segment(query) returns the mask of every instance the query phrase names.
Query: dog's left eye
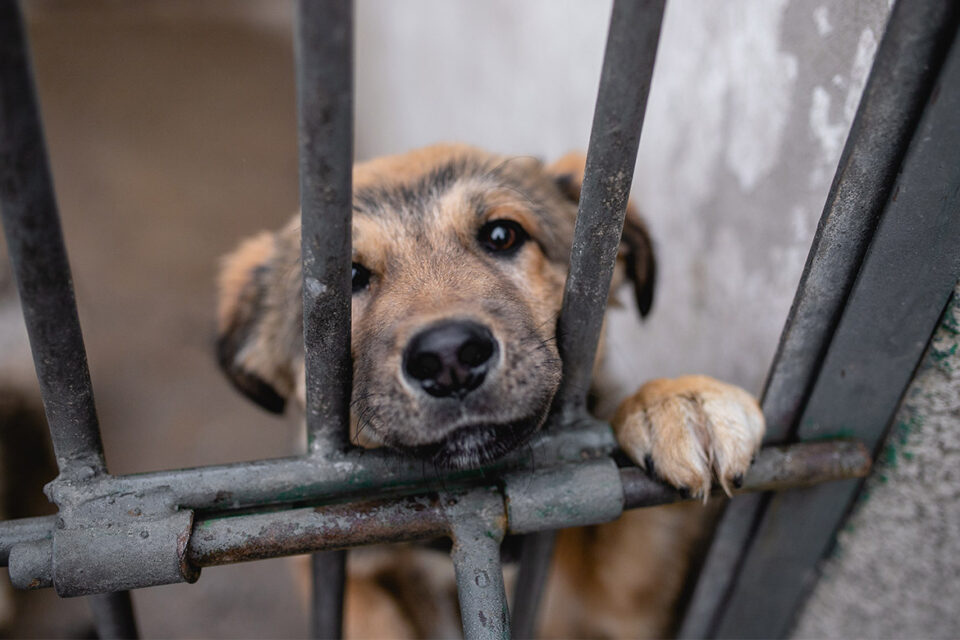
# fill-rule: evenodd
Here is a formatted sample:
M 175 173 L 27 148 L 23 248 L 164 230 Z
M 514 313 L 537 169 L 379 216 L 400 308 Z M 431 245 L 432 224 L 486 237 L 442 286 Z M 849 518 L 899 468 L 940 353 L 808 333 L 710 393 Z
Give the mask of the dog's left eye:
M 352 265 L 352 292 L 357 293 L 368 287 L 371 276 L 371 271 L 359 263 L 353 262 Z
M 529 237 L 521 225 L 515 221 L 502 219 L 488 222 L 479 230 L 478 239 L 481 245 L 490 252 L 512 252 L 518 249 Z

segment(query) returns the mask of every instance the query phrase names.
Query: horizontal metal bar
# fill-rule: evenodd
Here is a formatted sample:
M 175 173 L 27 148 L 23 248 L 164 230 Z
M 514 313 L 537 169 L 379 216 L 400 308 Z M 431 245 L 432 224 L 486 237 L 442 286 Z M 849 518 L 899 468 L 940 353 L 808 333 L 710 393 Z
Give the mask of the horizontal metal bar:
M 871 467 L 871 452 L 859 441 L 823 441 L 783 446 L 766 447 L 760 451 L 739 488 L 733 490 L 734 494 L 797 489 L 841 479 L 866 477 Z M 687 499 L 670 487 L 651 479 L 641 468 L 629 467 L 620 470 L 626 509 L 660 505 Z M 722 488 L 714 487 L 714 495 L 723 494 Z
M 490 489 L 482 487 L 461 491 L 430 491 L 419 495 L 253 514 L 199 517 L 187 545 L 187 559 L 194 567 L 201 567 L 379 543 L 449 536 L 460 512 L 451 520 L 450 512 L 462 501 L 489 494 Z M 869 467 L 869 457 L 865 449 L 849 442 L 824 442 L 763 449 L 743 481 L 742 491 L 803 486 L 813 481 L 826 481 L 864 475 Z M 627 509 L 675 502 L 689 497 L 646 476 L 636 467 L 627 467 L 618 472 Z M 584 486 L 580 475 L 570 474 L 567 487 L 540 487 L 545 500 L 537 501 L 534 497 L 526 501 L 533 510 L 548 508 L 564 509 L 570 506 L 562 500 L 563 493 L 598 491 L 605 497 L 611 489 L 607 486 Z M 517 512 L 521 505 L 511 504 L 510 511 L 524 526 L 525 531 L 536 521 L 535 514 Z M 34 522 L 35 540 L 42 540 L 52 536 L 55 519 L 45 520 L 50 529 L 40 531 Z M 572 513 L 569 523 L 580 522 L 580 514 Z M 555 517 L 548 526 L 564 526 Z M 538 488 L 531 472 L 530 487 Z M 609 513 L 607 519 L 615 517 L 617 513 Z M 524 479 L 514 476 L 519 485 Z M 505 526 L 511 532 L 509 518 Z
M 610 284 L 623 227 L 663 15 L 665 0 L 616 0 L 613 6 L 588 151 L 568 275 L 558 325 L 558 346 L 563 362 L 563 380 L 557 397 L 564 414 L 568 416 L 583 413 L 608 296 Z
M 610 425 L 593 421 L 582 421 L 573 426 L 552 428 L 541 433 L 527 446 L 488 468 L 439 474 L 419 461 L 385 449 L 364 450 L 352 449 L 335 461 L 306 457 L 284 458 L 223 465 L 100 478 L 79 486 L 61 485 L 54 490 L 75 492 L 76 498 L 145 492 L 164 488 L 172 491 L 174 503 L 181 507 L 199 510 L 221 510 L 240 509 L 258 505 L 331 501 L 360 496 L 373 497 L 372 493 L 388 494 L 474 481 L 494 472 L 576 461 L 609 453 L 616 447 Z M 4 525 L 0 522 L 0 549 L 3 549 Z
M 368 501 L 281 512 L 207 519 L 196 524 L 189 544 L 188 558 L 192 564 L 202 567 L 381 543 L 441 537 L 450 533 L 450 525 L 445 510 L 445 501 L 458 499 L 454 494 L 433 495 Z
M 42 516 L 4 521 L 0 522 L 0 566 L 6 566 L 11 549 L 18 544 L 39 541 L 52 538 L 53 529 L 56 521 L 56 516 Z
M 16 0 L 1 0 L 0 5 L 0 183 L 0 212 L 19 293 L 46 415 L 58 464 L 63 475 L 89 476 L 105 472 L 105 464 L 92 388 L 75 301 L 70 270 L 62 234 L 37 101 L 32 79 L 25 30 Z
M 799 436 L 804 439 L 847 435 L 861 439 L 872 451 L 877 449 L 960 275 L 960 132 L 960 38 L 955 38 L 893 189 L 800 422 Z M 829 488 L 815 487 L 802 492 L 773 496 L 758 526 L 751 549 L 719 620 L 716 634 L 725 637 L 781 637 L 788 633 L 796 612 L 814 581 L 818 564 L 831 545 L 835 534 L 861 484 L 851 481 Z
M 21 543 L 13 547 L 8 557 L 9 570 L 8 574 L 11 584 L 18 589 L 25 590 L 46 589 L 54 586 L 54 568 L 51 560 L 54 556 L 53 539 L 45 539 Z
M 955 27 L 959 5 L 949 0 L 900 0 L 892 10 L 837 169 L 810 252 L 765 385 L 762 404 L 767 424 L 766 443 L 787 442 L 795 431 L 804 403 L 809 395 L 884 205 L 892 192 L 895 178 L 932 90 Z M 754 525 L 765 503 L 762 495 L 748 495 L 734 500 L 721 518 L 678 635 L 684 638 L 707 638 L 737 571 Z
M 199 566 L 204 566 L 385 542 L 432 538 L 449 535 L 452 523 L 446 512 L 470 493 L 446 492 L 392 499 L 333 505 L 318 508 L 202 520 L 196 527 L 189 545 L 189 558 Z M 870 470 L 869 452 L 857 442 L 821 442 L 763 449 L 745 477 L 741 491 L 783 489 L 845 478 L 864 476 Z M 639 468 L 630 467 L 619 470 L 625 497 L 625 508 L 636 508 L 687 500 L 688 496 L 649 477 Z M 579 479 L 570 479 L 577 491 L 584 488 Z
M 351 330 L 351 246 L 353 135 L 353 3 L 349 0 L 329 0 L 314 2 L 302 0 L 297 6 L 295 38 L 299 129 L 303 318 L 306 378 L 306 415 L 309 451 L 329 453 L 346 447 L 352 375 L 350 342 Z

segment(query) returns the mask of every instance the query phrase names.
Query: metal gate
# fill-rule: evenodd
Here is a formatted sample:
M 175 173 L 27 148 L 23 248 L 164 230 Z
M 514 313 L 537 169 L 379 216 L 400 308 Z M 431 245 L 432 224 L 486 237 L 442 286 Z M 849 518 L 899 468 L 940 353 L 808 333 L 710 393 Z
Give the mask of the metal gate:
M 679 501 L 684 497 L 631 466 L 618 467 L 611 427 L 588 416 L 585 399 L 628 197 L 665 0 L 618 0 L 614 2 L 558 334 L 564 376 L 549 422 L 532 446 L 485 468 L 426 478 L 419 463 L 383 450 L 358 451 L 346 442 L 350 393 L 350 245 L 353 84 L 353 7 L 349 0 L 300 1 L 296 20 L 308 450 L 305 456 L 121 476 L 107 471 L 29 63 L 22 20 L 15 0 L 0 0 L 0 206 L 60 475 L 46 489 L 58 515 L 0 522 L 0 557 L 18 589 L 54 588 L 60 596 L 90 595 L 101 638 L 137 636 L 128 589 L 197 580 L 201 567 L 312 552 L 314 577 L 313 635 L 339 637 L 346 547 L 449 536 L 466 638 L 508 636 L 531 637 L 556 529 L 610 521 L 627 509 Z M 768 381 L 764 401 L 770 442 L 794 445 L 763 448 L 740 490 L 760 492 L 731 501 L 698 584 L 680 635 L 783 635 L 860 482 L 851 480 L 781 493 L 770 491 L 862 476 L 960 273 L 956 240 L 960 239 L 960 46 L 953 46 L 960 12 L 950 0 L 900 0 L 894 8 L 847 144 Z M 515 601 L 508 613 L 498 550 L 505 533 L 525 534 Z M 775 576 L 758 573 L 772 562 L 780 563 Z

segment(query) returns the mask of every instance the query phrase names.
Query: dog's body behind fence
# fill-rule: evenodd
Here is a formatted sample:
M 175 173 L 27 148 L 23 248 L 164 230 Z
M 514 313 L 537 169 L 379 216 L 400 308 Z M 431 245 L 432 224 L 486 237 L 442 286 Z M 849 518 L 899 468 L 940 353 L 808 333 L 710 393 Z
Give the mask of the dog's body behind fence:
M 460 145 L 441 145 L 359 165 L 355 170 L 353 229 L 353 390 L 350 440 L 365 447 L 387 446 L 419 457 L 432 469 L 460 469 L 490 463 L 525 444 L 546 419 L 560 380 L 557 326 L 583 170 L 583 157 L 571 155 L 548 167 L 533 159 L 503 157 Z M 703 529 L 705 510 L 697 505 L 681 505 L 632 514 L 617 522 L 561 533 L 553 576 L 548 588 L 544 632 L 548 636 L 660 636 L 668 631 L 694 542 Z M 755 401 L 743 391 L 703 376 L 653 381 L 623 403 L 613 422 L 622 448 L 637 462 L 673 485 L 699 496 L 707 496 L 715 477 L 727 490 L 740 481 L 761 441 L 763 420 Z M 288 396 L 297 395 L 302 405 L 305 390 L 300 317 L 300 229 L 296 220 L 280 232 L 255 236 L 225 261 L 221 279 L 219 359 L 225 371 L 240 390 L 269 410 L 282 411 Z M 366 561 L 347 588 L 347 632 L 358 637 L 393 635 L 442 635 L 454 614 L 438 612 L 454 584 L 432 577 L 430 551 L 407 549 L 388 560 Z M 613 285 L 631 282 L 641 315 L 651 312 L 656 269 L 652 242 L 635 209 L 629 208 Z M 594 385 L 590 394 L 600 400 L 607 390 Z M 604 366 L 600 348 L 595 369 Z

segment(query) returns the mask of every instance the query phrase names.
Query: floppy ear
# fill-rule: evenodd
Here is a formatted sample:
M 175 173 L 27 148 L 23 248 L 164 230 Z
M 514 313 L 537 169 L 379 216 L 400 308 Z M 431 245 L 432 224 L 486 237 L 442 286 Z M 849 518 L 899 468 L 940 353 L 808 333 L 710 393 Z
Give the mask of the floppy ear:
M 265 232 L 246 241 L 223 259 L 218 282 L 219 295 L 218 314 L 217 356 L 220 367 L 238 390 L 265 409 L 274 413 L 283 413 L 287 399 L 294 390 L 295 373 L 293 365 L 302 348 L 301 315 L 302 303 L 299 299 L 299 270 L 291 274 L 282 236 L 287 230 L 277 234 Z
M 652 241 L 646 226 L 631 200 L 627 207 L 618 258 L 618 262 L 622 263 L 626 277 L 632 281 L 637 305 L 641 316 L 647 316 L 652 308 L 656 279 L 656 260 Z M 585 154 L 575 152 L 564 156 L 546 169 L 564 195 L 574 202 L 579 202 L 585 167 Z

